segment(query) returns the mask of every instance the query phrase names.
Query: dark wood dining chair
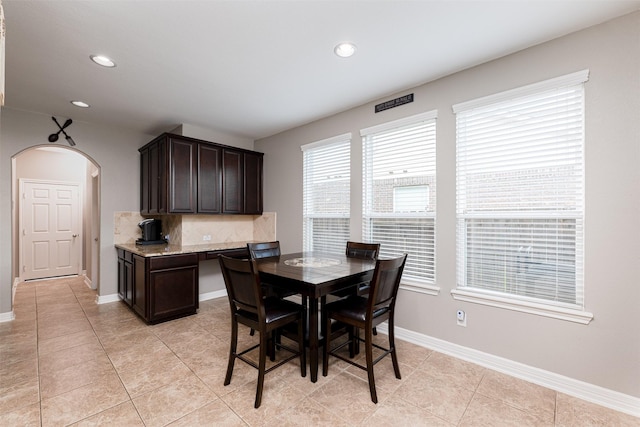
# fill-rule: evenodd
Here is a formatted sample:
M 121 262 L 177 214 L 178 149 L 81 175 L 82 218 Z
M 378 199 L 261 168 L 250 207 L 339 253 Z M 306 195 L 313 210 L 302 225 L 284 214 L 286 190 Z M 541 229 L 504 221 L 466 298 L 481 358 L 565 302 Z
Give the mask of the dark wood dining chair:
M 306 377 L 306 356 L 304 344 L 304 311 L 302 306 L 293 302 L 275 297 L 264 297 L 257 266 L 255 260 L 243 260 L 220 256 L 219 260 L 229 300 L 231 311 L 232 330 L 228 365 L 224 385 L 230 384 L 235 361 L 238 358 L 258 370 L 258 380 L 254 407 L 258 408 L 261 403 L 265 374 L 299 356 L 302 377 Z M 274 342 L 274 331 L 286 325 L 297 323 L 297 350 L 282 344 Z M 259 343 L 244 350 L 238 351 L 238 324 L 243 324 L 259 332 Z M 292 354 L 267 369 L 266 364 L 266 357 L 271 345 L 275 345 L 279 349 L 284 349 Z M 259 358 L 257 364 L 244 355 L 259 347 Z
M 345 253 L 347 257 L 371 260 L 377 260 L 380 250 L 380 243 L 371 243 L 348 241 L 346 244 L 346 248 Z M 361 282 L 353 289 L 349 289 L 337 295 L 338 296 L 343 297 L 355 292 L 357 295 L 364 296 L 368 294 L 370 285 L 369 282 Z M 356 354 L 359 350 L 359 346 L 358 343 L 355 343 Z M 377 335 L 377 330 L 374 326 L 372 334 Z
M 270 242 L 261 242 L 247 243 L 247 248 L 250 258 L 255 260 L 269 258 L 278 258 L 281 254 L 280 245 L 279 241 L 272 241 Z M 283 298 L 295 294 L 296 292 L 288 290 L 278 286 L 277 284 L 268 284 L 263 282 L 264 291 L 266 296 L 276 296 Z
M 345 255 L 348 257 L 370 260 L 376 260 L 378 257 L 380 249 L 380 244 L 376 243 L 368 243 L 348 241 L 346 245 Z M 339 297 L 344 297 L 353 294 L 364 295 L 368 292 L 369 284 L 368 282 L 362 282 L 353 287 L 336 292 L 331 293 L 332 296 Z
M 275 258 L 280 257 L 281 253 L 279 241 L 248 243 L 247 248 L 252 259 L 256 259 Z M 263 288 L 266 296 L 275 296 L 279 298 L 285 298 L 297 293 L 281 287 L 276 284 L 262 282 Z M 290 327 L 286 327 L 276 332 L 275 340 L 279 342 L 281 335 L 291 339 L 295 339 L 296 332 Z M 301 299 L 301 303 L 303 307 L 305 316 L 305 322 L 308 321 L 307 317 L 308 301 L 304 295 Z M 275 357 L 274 351 L 270 351 L 272 359 Z M 306 338 L 307 328 L 305 323 L 305 340 Z M 252 329 L 249 335 L 254 335 L 254 330 Z
M 367 296 L 351 295 L 346 298 L 325 305 L 325 326 L 328 330 L 333 319 L 349 326 L 349 340 L 331 349 L 331 334 L 327 334 L 324 350 L 323 367 L 323 377 L 328 375 L 328 359 L 329 355 L 336 357 L 359 368 L 367 371 L 371 398 L 372 402 L 377 403 L 377 396 L 374 375 L 374 366 L 387 355 L 391 355 L 394 371 L 396 378 L 401 378 L 396 352 L 394 336 L 394 314 L 397 294 L 405 264 L 407 255 L 386 260 L 377 260 L 369 291 Z M 337 352 L 346 345 L 352 345 L 353 340 L 364 341 L 366 367 Z M 389 349 L 373 343 L 373 328 L 384 321 L 388 321 L 389 329 Z M 373 359 L 373 347 L 383 351 L 381 355 Z M 361 339 L 354 329 L 363 331 L 364 339 Z
M 280 245 L 279 241 L 270 241 L 268 242 L 257 242 L 247 243 L 247 249 L 251 259 L 278 258 L 281 254 Z M 280 298 L 284 298 L 295 294 L 295 292 L 290 291 L 273 284 L 262 282 L 263 290 L 265 296 L 275 296 Z M 255 331 L 251 328 L 250 335 L 254 335 Z
M 380 243 L 369 243 L 348 241 L 346 245 L 346 251 L 345 253 L 347 257 L 351 257 L 363 259 L 368 259 L 375 260 L 378 258 L 380 250 Z
M 362 259 L 377 260 L 380 250 L 380 243 L 368 243 L 348 241 L 346 245 L 346 256 L 349 257 Z M 359 283 L 356 291 L 358 295 L 367 295 L 369 288 L 369 283 L 367 282 Z
M 279 241 L 272 241 L 268 242 L 259 242 L 247 243 L 247 249 L 251 258 L 254 259 L 278 257 L 281 255 L 280 245 Z

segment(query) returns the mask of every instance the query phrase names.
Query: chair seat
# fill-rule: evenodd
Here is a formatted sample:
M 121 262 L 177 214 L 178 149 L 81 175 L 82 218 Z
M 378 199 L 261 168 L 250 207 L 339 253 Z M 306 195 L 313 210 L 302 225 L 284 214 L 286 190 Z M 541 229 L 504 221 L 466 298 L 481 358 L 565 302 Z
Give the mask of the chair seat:
M 265 320 L 267 324 L 273 323 L 290 317 L 294 318 L 299 315 L 302 309 L 300 305 L 290 301 L 279 299 L 275 297 L 269 297 L 264 299 L 265 309 Z M 257 322 L 258 318 L 257 314 L 243 310 L 238 310 L 237 314 L 252 321 Z
M 356 320 L 364 323 L 366 317 L 368 298 L 366 297 L 352 295 L 348 297 L 331 303 L 326 305 L 327 313 L 332 317 L 344 318 Z M 383 307 L 373 312 L 373 317 L 374 319 L 389 311 L 389 307 Z

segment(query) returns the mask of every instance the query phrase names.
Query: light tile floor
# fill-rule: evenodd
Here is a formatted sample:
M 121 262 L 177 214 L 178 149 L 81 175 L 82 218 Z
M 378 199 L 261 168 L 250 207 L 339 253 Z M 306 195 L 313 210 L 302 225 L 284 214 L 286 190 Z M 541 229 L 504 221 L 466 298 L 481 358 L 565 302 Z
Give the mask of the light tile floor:
M 228 303 L 225 298 L 203 302 L 197 315 L 148 327 L 121 302 L 97 305 L 94 292 L 87 288 L 80 277 L 19 284 L 15 299 L 15 321 L 0 323 L 0 425 L 5 426 L 137 426 L 197 426 L 201 425 L 252 426 L 548 426 L 639 426 L 640 419 L 596 405 L 402 341 L 397 342 L 402 379 L 395 378 L 389 356 L 375 366 L 379 404 L 371 403 L 365 372 L 332 357 L 328 376 L 314 384 L 301 376 L 296 362 L 291 362 L 267 374 L 261 408 L 253 409 L 257 371 L 241 362 L 237 361 L 231 385 L 223 386 L 227 361 L 230 327 Z M 256 339 L 243 329 L 239 335 L 243 345 Z

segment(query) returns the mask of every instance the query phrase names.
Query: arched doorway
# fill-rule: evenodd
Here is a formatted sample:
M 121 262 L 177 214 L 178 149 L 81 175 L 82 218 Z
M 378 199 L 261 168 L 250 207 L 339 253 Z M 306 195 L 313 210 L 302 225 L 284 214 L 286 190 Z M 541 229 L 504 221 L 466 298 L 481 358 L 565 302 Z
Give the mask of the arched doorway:
M 21 151 L 12 157 L 12 250 L 14 285 L 21 281 L 75 274 L 83 276 L 87 285 L 93 289 L 99 289 L 100 180 L 100 166 L 91 158 L 75 148 L 56 145 L 38 145 Z M 62 194 L 70 194 L 70 203 L 65 200 L 59 204 L 56 200 L 27 197 L 25 188 L 32 194 L 45 195 L 58 191 Z M 49 218 L 67 232 L 69 236 L 54 235 L 48 240 L 40 237 L 48 231 Z M 68 212 L 77 210 L 77 215 Z

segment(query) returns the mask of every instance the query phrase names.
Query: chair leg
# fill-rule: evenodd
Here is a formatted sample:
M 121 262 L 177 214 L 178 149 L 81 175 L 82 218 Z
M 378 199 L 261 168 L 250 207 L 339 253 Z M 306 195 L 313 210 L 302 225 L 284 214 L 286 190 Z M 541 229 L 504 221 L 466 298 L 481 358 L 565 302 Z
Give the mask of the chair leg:
M 225 386 L 230 384 L 235 361 L 236 357 L 237 347 L 238 325 L 234 318 L 232 321 L 232 332 L 231 337 L 229 357 L 227 370 L 224 383 Z
M 309 322 L 309 314 L 308 299 L 306 296 L 302 296 L 301 299 L 303 310 L 302 318 L 304 323 L 303 328 L 305 335 L 305 345 L 308 345 L 309 343 L 307 335 L 309 327 L 310 327 Z M 319 323 L 320 321 L 319 326 L 321 329 L 322 325 L 322 321 L 320 318 Z
M 268 341 L 268 337 L 270 334 L 260 332 L 259 360 L 258 371 L 259 371 L 255 402 L 254 407 L 257 408 L 261 405 L 261 401 L 264 383 L 265 372 L 266 368 L 266 361 Z
M 323 376 L 328 376 L 328 361 L 330 348 L 331 334 L 331 319 L 324 313 L 325 331 L 326 331 L 324 338 L 323 355 Z
M 359 352 L 359 332 L 358 328 L 351 326 L 347 326 L 348 330 L 349 348 L 349 356 L 352 360 Z
M 373 329 L 373 335 L 377 335 L 377 330 L 375 326 Z
M 397 379 L 401 379 L 401 376 L 398 363 L 395 344 L 393 315 L 389 320 L 389 334 L 388 332 L 389 340 L 389 345 L 391 350 L 391 354 L 394 371 L 395 375 Z
M 322 296 L 320 299 L 320 307 L 319 314 L 320 318 L 319 322 L 320 334 L 323 338 L 324 337 L 331 332 L 326 330 L 326 323 L 324 320 L 326 317 L 326 296 Z
M 277 330 L 273 330 L 268 336 L 267 343 L 267 353 L 271 361 L 275 361 L 276 345 L 277 341 L 278 343 L 278 338 L 275 336 L 278 334 Z
M 301 374 L 302 377 L 306 377 L 306 349 L 304 340 L 305 336 L 304 323 L 304 318 L 300 318 L 298 321 L 298 328 L 299 350 L 300 354 Z
M 372 328 L 365 328 L 365 342 L 366 364 L 371 397 L 372 402 L 378 404 L 377 395 L 375 385 L 374 373 L 373 360 L 373 347 L 372 343 L 373 341 Z
M 254 336 L 255 335 L 255 331 L 252 327 L 250 330 L 250 336 Z

